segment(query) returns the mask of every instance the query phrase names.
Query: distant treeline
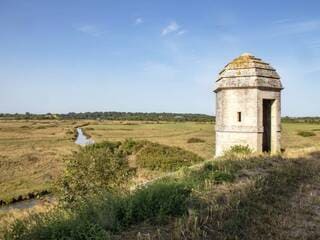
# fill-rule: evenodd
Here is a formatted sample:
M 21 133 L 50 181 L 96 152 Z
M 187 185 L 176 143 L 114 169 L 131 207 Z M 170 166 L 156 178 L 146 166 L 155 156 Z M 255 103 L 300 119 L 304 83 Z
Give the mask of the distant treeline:
M 67 119 L 82 119 L 105 120 L 121 120 L 152 121 L 184 121 L 207 122 L 213 122 L 215 119 L 215 117 L 210 115 L 202 114 L 178 113 L 154 113 L 132 112 L 86 112 L 76 113 L 72 112 L 65 114 L 54 114 L 50 113 L 44 114 L 34 114 L 27 112 L 23 114 L 12 114 L 0 113 L 0 118 L 5 119 Z
M 282 122 L 289 123 L 312 123 L 319 124 L 320 122 L 320 117 L 289 117 L 287 116 L 282 118 Z
M 206 122 L 214 122 L 216 117 L 204 114 L 178 113 L 154 113 L 132 112 L 82 112 L 78 113 L 72 112 L 64 114 L 54 114 L 50 113 L 44 114 L 35 114 L 27 112 L 23 114 L 19 113 L 12 114 L 4 113 L 0 113 L 0 119 L 32 119 L 36 120 L 47 119 L 81 119 L 104 120 L 124 120 L 131 121 L 129 120 L 142 121 L 175 121 L 179 122 L 183 121 Z M 282 122 L 287 123 L 320 123 L 320 117 L 289 117 L 287 116 L 282 118 Z

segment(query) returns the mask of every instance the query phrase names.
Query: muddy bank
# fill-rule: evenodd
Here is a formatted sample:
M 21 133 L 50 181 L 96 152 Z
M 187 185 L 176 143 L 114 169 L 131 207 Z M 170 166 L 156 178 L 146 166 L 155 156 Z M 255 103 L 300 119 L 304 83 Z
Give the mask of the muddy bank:
M 18 202 L 13 203 L 5 205 L 0 207 L 0 213 L 7 213 L 13 210 L 24 210 L 33 208 L 40 205 L 50 204 L 56 202 L 56 200 L 53 195 L 47 195 L 45 196 L 40 198 L 36 198 L 25 200 Z
M 6 201 L 1 199 L 0 200 L 0 206 L 5 206 L 21 202 L 36 199 L 38 199 L 50 194 L 51 192 L 48 190 L 42 190 L 44 191 L 36 192 L 32 192 L 25 195 L 20 195 L 11 199 Z

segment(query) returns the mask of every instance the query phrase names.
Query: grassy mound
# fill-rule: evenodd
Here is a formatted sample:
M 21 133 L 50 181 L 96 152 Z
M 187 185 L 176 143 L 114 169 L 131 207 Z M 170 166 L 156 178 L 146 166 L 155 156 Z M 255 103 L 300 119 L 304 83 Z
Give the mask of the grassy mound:
M 179 168 L 189 166 L 196 163 L 203 161 L 203 159 L 197 155 L 191 152 L 178 147 L 174 147 L 148 142 L 137 154 L 136 159 L 138 166 L 142 168 L 146 168 L 151 170 L 172 171 L 178 170 Z

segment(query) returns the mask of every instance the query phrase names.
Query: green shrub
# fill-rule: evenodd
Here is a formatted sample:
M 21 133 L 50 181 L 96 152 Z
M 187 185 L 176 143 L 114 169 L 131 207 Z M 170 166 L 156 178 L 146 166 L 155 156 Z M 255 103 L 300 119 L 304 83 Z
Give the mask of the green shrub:
M 205 141 L 205 140 L 198 138 L 192 137 L 194 138 L 189 138 L 187 141 L 187 143 L 204 143 Z
M 121 225 L 128 225 L 138 223 L 143 221 L 147 219 L 153 219 L 158 221 L 162 221 L 168 216 L 176 216 L 181 215 L 186 212 L 187 208 L 187 201 L 191 191 L 186 185 L 180 183 L 170 182 L 159 182 L 151 185 L 138 190 L 134 194 L 123 200 L 122 207 L 119 212 L 118 219 L 122 219 Z
M 299 136 L 306 137 L 316 136 L 317 135 L 313 132 L 305 131 L 300 131 L 297 133 Z
M 100 192 L 101 191 L 109 191 L 120 190 L 122 185 L 124 184 L 133 173 L 133 171 L 129 168 L 125 152 L 121 148 L 121 143 L 104 142 L 97 144 L 89 145 L 83 148 L 78 152 L 77 152 L 67 161 L 64 176 L 59 180 L 58 188 L 62 194 L 62 198 L 64 201 L 71 202 L 79 198 Z
M 148 143 L 147 141 L 135 141 L 131 139 L 126 139 L 121 145 L 121 149 L 128 155 L 137 153 L 144 145 Z
M 191 152 L 178 147 L 173 147 L 159 144 L 155 143 L 147 143 L 137 154 L 136 160 L 139 167 L 146 168 L 151 170 L 174 171 L 184 166 L 189 166 L 193 164 L 204 160 L 197 155 Z
M 208 180 L 217 183 L 230 182 L 234 181 L 235 177 L 235 175 L 231 169 L 223 167 L 221 167 L 217 164 L 210 163 L 206 163 L 200 170 L 191 171 L 190 173 L 186 175 L 185 180 L 187 183 L 188 181 L 190 185 L 194 187 L 203 183 Z
M 245 145 L 233 145 L 235 146 L 231 146 L 230 149 L 224 152 L 224 156 L 237 155 L 248 155 L 252 153 L 252 149 L 247 145 L 243 146 Z
M 53 209 L 55 210 L 48 213 L 30 215 L 29 218 L 22 220 L 17 220 L 10 227 L 6 232 L 4 236 L 5 240 L 30 240 L 28 239 L 37 240 L 62 240 L 67 239 L 78 240 L 87 240 L 91 239 L 104 240 L 110 239 L 108 232 L 104 230 L 101 226 L 89 221 L 85 218 L 81 218 L 75 214 L 70 211 L 65 210 Z

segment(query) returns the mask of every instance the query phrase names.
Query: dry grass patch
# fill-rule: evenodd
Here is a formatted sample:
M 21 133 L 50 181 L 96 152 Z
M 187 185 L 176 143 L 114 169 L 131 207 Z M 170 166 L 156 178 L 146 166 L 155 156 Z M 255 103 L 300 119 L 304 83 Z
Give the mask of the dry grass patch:
M 52 183 L 61 172 L 63 165 L 63 157 L 78 149 L 73 140 L 73 133 L 72 129 L 75 124 L 71 121 L 43 120 L 0 120 L 0 173 L 0 199 L 7 201 L 20 195 L 25 195 L 31 192 L 38 191 L 51 188 Z

